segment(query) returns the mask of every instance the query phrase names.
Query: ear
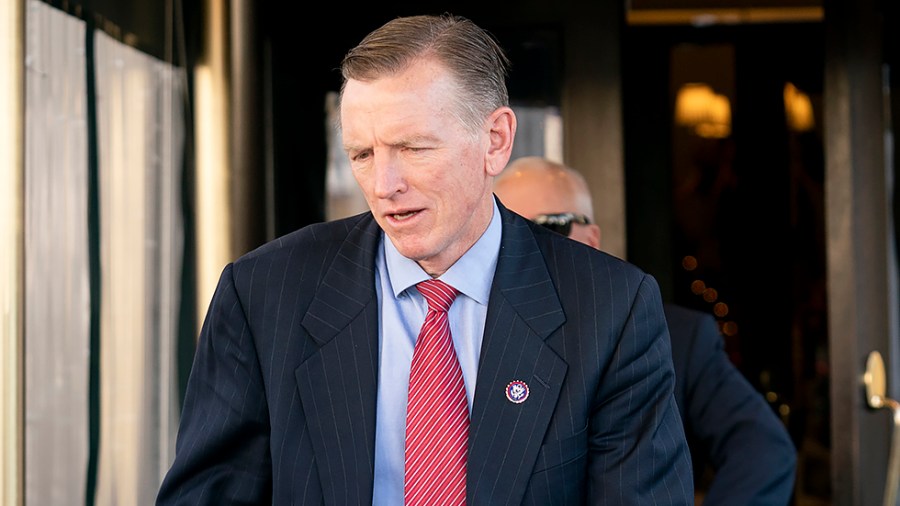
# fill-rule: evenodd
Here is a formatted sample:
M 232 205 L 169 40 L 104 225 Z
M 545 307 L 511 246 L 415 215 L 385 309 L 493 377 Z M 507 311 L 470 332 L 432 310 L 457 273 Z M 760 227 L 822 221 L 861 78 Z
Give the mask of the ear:
M 513 111 L 510 107 L 504 106 L 495 110 L 486 121 L 489 138 L 489 142 L 485 156 L 485 167 L 489 176 L 498 176 L 505 167 L 511 157 L 513 144 L 517 125 L 517 120 Z

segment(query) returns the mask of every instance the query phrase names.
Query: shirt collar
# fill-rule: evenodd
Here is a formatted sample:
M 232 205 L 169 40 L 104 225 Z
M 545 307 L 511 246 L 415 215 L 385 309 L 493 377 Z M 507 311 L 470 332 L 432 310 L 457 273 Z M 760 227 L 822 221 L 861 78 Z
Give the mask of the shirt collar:
M 483 305 L 487 304 L 498 257 L 502 233 L 502 226 L 498 206 L 494 199 L 492 219 L 487 229 L 473 246 L 439 278 L 470 298 Z M 405 290 L 430 277 L 415 261 L 403 256 L 382 231 L 382 242 L 384 249 L 388 277 L 395 297 L 400 297 Z

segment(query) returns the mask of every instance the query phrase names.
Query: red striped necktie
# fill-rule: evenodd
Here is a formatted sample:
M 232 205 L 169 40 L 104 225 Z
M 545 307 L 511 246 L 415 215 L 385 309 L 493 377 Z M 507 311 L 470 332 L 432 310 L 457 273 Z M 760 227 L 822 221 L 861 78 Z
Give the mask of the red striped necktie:
M 406 505 L 466 505 L 466 475 L 469 417 L 464 381 L 451 336 L 447 312 L 459 291 L 439 280 L 428 280 L 416 285 L 428 303 L 427 315 L 415 345 L 411 366 L 408 396 L 405 461 L 405 481 L 404 492 Z

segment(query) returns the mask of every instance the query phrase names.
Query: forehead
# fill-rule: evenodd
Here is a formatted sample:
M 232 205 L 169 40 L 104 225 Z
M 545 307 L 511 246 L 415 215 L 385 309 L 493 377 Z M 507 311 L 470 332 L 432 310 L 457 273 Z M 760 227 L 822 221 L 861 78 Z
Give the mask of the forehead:
M 406 113 L 414 115 L 425 111 L 429 114 L 448 114 L 459 89 L 455 79 L 447 69 L 434 59 L 419 59 L 397 73 L 365 81 L 352 79 L 348 80 L 344 87 L 341 103 L 341 118 L 342 124 L 372 115 L 387 116 L 402 116 Z

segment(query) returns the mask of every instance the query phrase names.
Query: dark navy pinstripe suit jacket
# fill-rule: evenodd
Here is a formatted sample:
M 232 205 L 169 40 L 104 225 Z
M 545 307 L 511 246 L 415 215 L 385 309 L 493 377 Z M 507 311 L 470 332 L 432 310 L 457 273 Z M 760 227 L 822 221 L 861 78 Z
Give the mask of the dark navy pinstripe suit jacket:
M 765 399 L 734 365 L 724 350 L 724 341 L 712 314 L 671 304 L 663 304 L 669 327 L 676 378 L 675 396 L 687 437 L 697 478 L 702 478 L 707 464 L 715 471 L 715 476 L 703 498 L 703 506 L 785 506 L 791 504 L 796 476 L 796 449 L 786 427 L 770 407 Z
M 471 419 L 467 497 L 469 505 L 561 505 L 584 504 L 683 505 L 694 503 L 689 451 L 673 395 L 674 377 L 670 346 L 658 287 L 654 279 L 630 264 L 532 224 L 502 207 L 503 230 L 501 248 L 490 297 Z M 224 269 L 201 332 L 186 395 L 174 462 L 160 489 L 158 504 L 200 504 L 353 505 L 372 504 L 378 349 L 378 309 L 373 268 L 380 230 L 369 212 L 356 217 L 310 226 L 260 247 Z M 528 399 L 519 405 L 508 401 L 504 390 L 511 380 L 523 380 L 531 387 Z

